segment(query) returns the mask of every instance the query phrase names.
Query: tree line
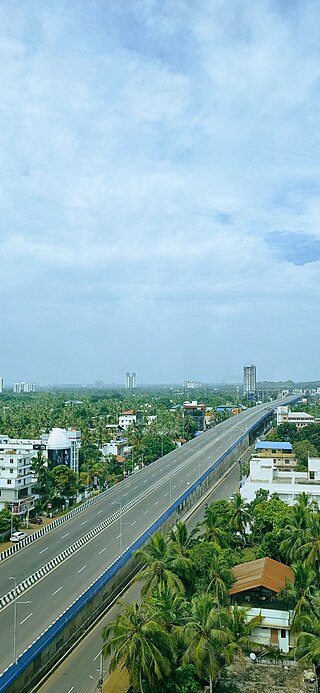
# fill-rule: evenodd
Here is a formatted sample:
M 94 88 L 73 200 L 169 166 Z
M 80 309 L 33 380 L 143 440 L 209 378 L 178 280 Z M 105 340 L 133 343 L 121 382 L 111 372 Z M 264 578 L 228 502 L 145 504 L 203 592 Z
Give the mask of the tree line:
M 231 603 L 229 590 L 233 583 L 232 567 L 236 564 L 267 555 L 291 566 L 295 579 L 291 584 L 288 580 L 278 597 L 293 610 L 293 631 L 296 635 L 295 658 L 320 666 L 320 582 L 319 578 L 320 558 L 320 512 L 304 493 L 293 507 L 289 507 L 277 498 L 260 491 L 252 503 L 248 505 L 238 493 L 232 501 L 216 500 L 206 509 L 204 521 L 189 533 L 185 524 L 180 522 L 165 535 L 156 532 L 147 546 L 136 553 L 143 566 L 137 578 L 142 581 L 141 602 L 128 604 L 120 602 L 120 614 L 103 630 L 104 656 L 112 654 L 110 670 L 123 665 L 128 670 L 133 691 L 141 693 L 195 693 L 206 683 L 212 692 L 222 670 L 232 662 L 235 656 L 242 658 L 253 646 L 250 632 L 261 623 L 261 616 L 248 619 L 249 607 Z

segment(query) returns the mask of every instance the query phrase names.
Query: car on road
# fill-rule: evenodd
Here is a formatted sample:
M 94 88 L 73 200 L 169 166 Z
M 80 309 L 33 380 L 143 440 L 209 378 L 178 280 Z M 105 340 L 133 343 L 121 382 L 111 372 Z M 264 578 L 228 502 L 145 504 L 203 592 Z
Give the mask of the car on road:
M 30 523 L 38 525 L 43 524 L 43 519 L 40 517 L 35 517 L 33 518 L 29 518 Z
M 15 531 L 10 537 L 10 541 L 13 542 L 17 542 L 21 541 L 27 537 L 28 536 L 25 532 L 19 531 Z

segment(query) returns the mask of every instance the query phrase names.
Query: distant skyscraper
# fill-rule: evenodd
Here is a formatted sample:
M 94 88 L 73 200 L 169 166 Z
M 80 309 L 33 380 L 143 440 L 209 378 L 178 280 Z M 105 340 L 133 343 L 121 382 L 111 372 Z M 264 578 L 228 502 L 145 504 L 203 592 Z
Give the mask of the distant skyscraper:
M 255 365 L 252 365 L 248 366 L 244 366 L 244 392 L 245 394 L 252 393 L 256 392 L 256 367 Z
M 0 394 L 4 393 L 3 392 L 3 377 L 0 377 Z
M 126 372 L 125 381 L 125 388 L 128 389 L 135 389 L 136 387 L 136 373 L 134 372 Z

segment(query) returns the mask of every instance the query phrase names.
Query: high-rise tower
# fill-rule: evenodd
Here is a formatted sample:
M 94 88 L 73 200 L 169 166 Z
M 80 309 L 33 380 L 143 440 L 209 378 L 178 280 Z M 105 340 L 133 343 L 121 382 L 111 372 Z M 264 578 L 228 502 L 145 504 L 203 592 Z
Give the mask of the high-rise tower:
M 254 393 L 256 392 L 256 366 L 252 364 L 252 365 L 248 366 L 244 366 L 243 378 L 244 386 L 244 392 L 245 394 Z

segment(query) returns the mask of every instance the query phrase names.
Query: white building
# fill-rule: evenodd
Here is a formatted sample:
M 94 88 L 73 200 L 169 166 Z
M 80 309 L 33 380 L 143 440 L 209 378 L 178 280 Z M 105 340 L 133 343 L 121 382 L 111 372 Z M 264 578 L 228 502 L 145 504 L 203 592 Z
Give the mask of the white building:
M 123 412 L 119 415 L 118 419 L 118 423 L 119 427 L 125 430 L 127 430 L 128 429 L 130 425 L 134 425 L 136 422 L 136 414 L 132 411 L 134 410 L 129 410 L 124 412 Z
M 0 510 L 9 507 L 12 512 L 21 515 L 25 514 L 34 509 L 34 502 L 37 497 L 32 493 L 32 488 L 36 480 L 31 471 L 32 460 L 35 453 L 31 451 L 29 446 L 20 444 L 16 445 L 12 444 L 6 444 L 0 441 Z
M 33 383 L 23 382 L 14 383 L 13 388 L 13 392 L 16 393 L 30 393 L 35 391 L 35 386 Z
M 256 458 L 252 457 L 250 464 L 250 473 L 240 490 L 241 495 L 248 503 L 254 500 L 256 492 L 260 489 L 265 489 L 271 494 L 276 493 L 281 500 L 291 505 L 296 501 L 301 493 L 306 493 L 320 506 L 320 458 L 308 458 L 308 472 L 297 472 L 292 470 L 284 471 L 275 468 L 272 458 Z
M 305 412 L 292 412 L 288 406 L 279 406 L 276 411 L 277 417 L 277 426 L 283 423 L 292 423 L 299 429 L 311 423 L 316 422 L 313 416 Z
M 255 393 L 256 391 L 256 366 L 252 364 L 249 366 L 244 366 L 243 373 L 244 394 Z
M 126 372 L 125 381 L 125 388 L 128 389 L 135 389 L 137 381 L 135 372 Z

